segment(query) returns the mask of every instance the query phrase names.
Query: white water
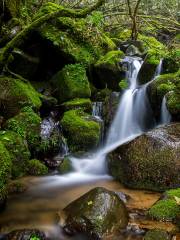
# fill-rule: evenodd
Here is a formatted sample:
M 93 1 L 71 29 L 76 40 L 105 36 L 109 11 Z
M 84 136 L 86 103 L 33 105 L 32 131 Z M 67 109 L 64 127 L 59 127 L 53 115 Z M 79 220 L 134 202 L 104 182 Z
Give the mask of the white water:
M 97 181 L 99 179 L 107 179 L 111 178 L 107 174 L 106 161 L 106 157 L 108 153 L 112 151 L 116 148 L 124 143 L 129 141 L 133 139 L 147 130 L 153 126 L 153 117 L 151 114 L 151 110 L 146 94 L 146 90 L 149 83 L 139 86 L 137 76 L 142 64 L 142 60 L 140 58 L 126 57 L 124 62 L 128 67 L 127 76 L 127 80 L 129 84 L 128 89 L 124 90 L 123 94 L 121 95 L 117 112 L 111 126 L 106 140 L 106 144 L 101 148 L 87 157 L 79 158 L 71 157 L 72 165 L 74 169 L 74 172 L 60 176 L 54 176 L 50 177 L 42 178 L 41 188 L 44 183 L 44 187 L 51 187 L 55 185 L 64 186 L 75 184 L 81 184 L 87 182 Z M 94 106 L 93 113 L 94 117 L 101 119 L 100 111 L 100 107 Z M 156 73 L 153 79 L 160 73 L 161 69 L 161 62 L 160 65 L 157 69 Z
M 171 115 L 168 110 L 167 105 L 166 97 L 164 96 L 162 101 L 161 110 L 161 115 L 160 124 L 164 125 L 162 124 L 167 124 L 171 122 Z

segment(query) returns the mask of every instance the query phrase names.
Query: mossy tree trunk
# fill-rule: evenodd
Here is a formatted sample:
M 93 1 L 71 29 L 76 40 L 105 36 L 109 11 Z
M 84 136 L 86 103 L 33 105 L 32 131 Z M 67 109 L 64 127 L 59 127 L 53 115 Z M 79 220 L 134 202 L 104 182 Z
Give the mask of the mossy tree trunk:
M 40 26 L 46 22 L 52 19 L 60 16 L 63 17 L 81 18 L 85 17 L 93 11 L 95 10 L 103 4 L 105 3 L 105 0 L 98 0 L 97 3 L 88 8 L 86 8 L 82 10 L 77 10 L 65 8 L 61 6 L 60 6 L 58 10 L 52 13 L 46 14 L 38 19 L 34 21 L 29 25 L 27 26 L 19 33 L 9 42 L 6 45 L 2 50 L 0 54 L 0 72 L 2 72 L 4 66 L 8 61 L 9 56 L 15 47 L 17 47 L 21 45 L 27 38 L 32 31 Z

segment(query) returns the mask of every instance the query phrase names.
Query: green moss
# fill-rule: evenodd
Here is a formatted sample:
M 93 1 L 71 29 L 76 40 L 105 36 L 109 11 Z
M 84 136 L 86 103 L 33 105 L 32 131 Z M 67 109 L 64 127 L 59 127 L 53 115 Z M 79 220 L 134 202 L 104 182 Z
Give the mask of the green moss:
M 175 220 L 175 219 L 180 213 L 180 206 L 177 205 L 176 201 L 171 199 L 166 199 L 168 200 L 162 200 L 158 201 L 154 206 L 153 205 L 149 211 L 149 214 L 153 219 L 165 221 L 171 221 Z
M 82 98 L 76 98 L 67 102 L 64 102 L 62 105 L 65 110 L 66 111 L 74 109 L 81 109 L 86 111 L 91 112 L 92 108 L 92 105 L 91 100 L 87 98 L 88 99 Z
M 82 65 L 78 64 L 69 64 L 71 65 L 67 65 L 59 72 L 53 77 L 52 82 L 56 88 L 57 89 L 57 93 L 56 94 L 58 99 L 62 102 L 75 98 L 86 98 L 90 97 L 91 93 L 89 83 L 87 78 L 85 69 Z
M 172 189 L 168 191 L 165 192 L 165 195 L 169 198 L 173 198 L 173 200 L 175 195 L 176 197 L 180 198 L 180 188 L 176 188 L 178 189 Z
M 173 49 L 169 51 L 168 51 L 163 59 L 163 69 L 162 69 L 164 74 L 169 73 L 173 73 L 177 72 L 180 68 L 180 49 Z
M 22 137 L 17 134 L 17 133 L 10 131 L 0 131 L 0 141 L 3 142 L 4 145 L 9 152 L 11 158 L 12 164 L 12 177 L 15 178 L 24 175 L 26 171 L 27 163 L 30 157 L 30 153 L 28 149 L 27 144 Z
M 126 41 L 131 38 L 131 31 L 127 29 L 125 29 L 125 30 L 120 32 L 117 37 L 118 38 L 122 41 Z
M 80 110 L 72 110 L 65 112 L 61 122 L 65 136 L 67 137 L 68 145 L 72 151 L 88 150 L 93 147 L 97 146 L 99 140 L 100 132 L 100 127 L 99 123 L 95 122 L 96 121 L 91 120 L 91 116 L 87 114 Z
M 120 89 L 123 90 L 127 88 L 128 88 L 128 83 L 126 79 L 122 80 L 121 80 L 119 84 Z
M 48 173 L 48 169 L 43 163 L 36 159 L 32 159 L 34 160 L 29 161 L 28 166 L 28 173 L 31 175 L 35 176 L 46 175 Z
M 122 51 L 118 50 L 114 51 L 111 51 L 107 53 L 107 54 L 103 56 L 97 61 L 96 65 L 102 65 L 100 64 L 107 65 L 114 65 L 112 66 L 116 65 L 115 66 L 119 63 L 122 58 L 124 58 L 124 53 Z
M 154 229 L 156 230 L 149 230 L 146 234 L 144 238 L 144 240 L 169 240 L 171 239 L 170 235 L 166 232 L 162 230 Z
M 6 190 L 5 183 L 6 185 L 11 176 L 11 172 L 12 164 L 11 158 L 8 151 L 7 150 L 1 141 L 0 142 L 0 198 L 1 200 L 5 199 L 7 193 Z
M 26 83 L 18 79 L 15 79 L 7 77 L 0 77 L 0 105 L 2 109 L 3 114 L 8 117 L 11 117 L 19 112 L 20 109 L 25 106 L 31 106 L 34 108 L 39 109 L 41 105 L 40 97 L 39 93 L 35 91 L 35 90 L 30 83 L 26 82 Z
M 61 174 L 65 174 L 70 172 L 73 171 L 72 163 L 71 162 L 69 158 L 67 157 L 65 158 L 64 158 L 58 169 L 60 173 Z
M 23 108 L 19 114 L 13 118 L 9 119 L 6 123 L 6 129 L 11 130 L 19 134 L 22 138 L 26 139 L 30 150 L 34 149 L 39 145 L 40 137 L 40 127 L 41 119 L 31 108 L 27 107 L 25 108 Z

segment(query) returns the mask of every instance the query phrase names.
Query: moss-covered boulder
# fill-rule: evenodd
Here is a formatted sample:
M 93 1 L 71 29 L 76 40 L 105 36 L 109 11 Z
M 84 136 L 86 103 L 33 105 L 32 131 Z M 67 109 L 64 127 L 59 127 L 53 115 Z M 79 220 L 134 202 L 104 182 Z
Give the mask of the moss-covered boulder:
M 41 101 L 39 97 L 39 93 L 35 91 L 35 90 L 30 83 L 21 81 L 22 80 L 5 77 L 0 77 L 0 108 L 1 114 L 7 118 L 11 117 L 19 113 L 20 109 L 25 106 L 30 106 L 34 108 L 35 109 L 39 109 L 41 105 Z
M 59 173 L 61 174 L 65 174 L 70 172 L 73 171 L 73 167 L 70 159 L 68 158 L 70 157 L 65 157 L 60 164 L 58 168 Z
M 17 115 L 14 117 L 9 119 L 6 123 L 6 129 L 11 130 L 19 134 L 23 139 L 27 140 L 28 145 L 30 150 L 34 152 L 36 148 L 38 148 L 41 139 L 40 136 L 40 129 L 41 119 L 38 114 L 35 113 L 32 109 L 33 108 L 26 107 L 20 110 L 22 111 Z
M 108 235 L 112 235 L 118 230 L 126 228 L 128 221 L 128 214 L 126 208 L 124 204 L 117 195 L 113 192 L 99 187 L 100 188 L 95 188 L 68 205 L 64 210 L 67 217 L 66 220 L 65 230 L 73 234 L 78 233 L 84 233 L 88 235 L 93 239 L 100 239 Z
M 156 70 L 160 62 L 160 60 L 158 59 L 153 55 L 148 54 L 143 63 L 138 74 L 138 78 L 139 84 L 144 84 L 152 80 L 155 75 Z
M 99 59 L 94 66 L 92 80 L 95 86 L 96 86 L 99 88 L 103 88 L 107 87 L 114 90 L 118 89 L 118 85 L 121 79 L 124 79 L 125 75 L 124 70 L 123 72 L 121 64 L 123 57 L 124 59 L 124 54 L 123 52 L 119 50 L 114 50 L 116 51 L 111 51 L 106 54 Z
M 154 230 L 150 230 L 145 234 L 144 239 L 145 240 L 171 240 L 171 236 L 165 231 L 156 229 Z
M 179 120 L 180 118 L 180 72 L 176 72 L 178 73 L 165 74 L 161 75 L 149 85 L 148 89 L 148 93 L 151 105 L 156 117 L 158 117 L 160 114 L 161 105 L 163 97 L 166 96 L 167 102 L 167 107 L 169 111 L 175 120 Z
M 52 83 L 57 91 L 56 90 L 56 95 L 60 102 L 64 102 L 75 98 L 88 98 L 92 95 L 91 94 L 89 83 L 86 75 L 86 71 L 84 67 L 82 65 L 78 64 L 70 64 L 72 65 L 67 65 L 52 78 Z
M 171 189 L 169 190 L 164 193 L 162 198 L 153 205 L 150 209 L 148 213 L 151 218 L 162 221 L 174 221 L 177 219 L 179 219 L 180 213 L 179 198 L 180 200 L 180 188 L 176 188 L 178 189 Z
M 26 239 L 31 240 L 47 240 L 46 236 L 45 235 L 42 231 L 35 229 L 23 229 L 21 230 L 15 230 L 11 232 L 8 235 L 7 233 L 6 239 L 9 240 L 28 240 Z
M 46 175 L 48 173 L 48 169 L 43 163 L 36 159 L 33 159 L 29 161 L 28 166 L 27 172 L 31 175 L 35 176 Z
M 92 111 L 92 104 L 90 99 L 88 98 L 75 98 L 75 99 L 65 102 L 61 105 L 63 107 L 64 111 L 66 111 L 76 109 L 82 109 L 83 111 L 91 113 Z
M 61 122 L 64 134 L 67 139 L 67 142 L 69 147 L 71 151 L 86 151 L 94 147 L 96 147 L 99 141 L 100 135 L 100 127 L 99 123 L 95 122 L 96 121 L 92 120 L 91 116 L 87 114 L 80 110 L 71 110 L 66 112 L 65 112 Z
M 171 124 L 167 126 L 155 129 L 139 137 L 132 141 L 121 146 L 112 153 L 109 157 L 109 170 L 111 175 L 115 177 L 115 178 L 129 187 L 142 189 L 146 189 L 159 191 L 180 186 L 180 178 L 179 173 L 180 169 L 179 165 L 180 161 L 180 124 L 179 123 L 175 124 Z
M 26 172 L 27 164 L 30 157 L 30 153 L 28 148 L 27 143 L 20 135 L 15 132 L 11 131 L 0 131 L 0 141 L 3 142 L 4 145 L 8 151 L 10 155 L 12 163 L 12 177 L 15 178 L 21 176 L 23 176 Z
M 11 172 L 12 164 L 11 158 L 9 153 L 1 141 L 0 142 L 0 212 L 3 209 L 6 201 L 7 193 L 6 189 L 6 185 L 11 176 Z

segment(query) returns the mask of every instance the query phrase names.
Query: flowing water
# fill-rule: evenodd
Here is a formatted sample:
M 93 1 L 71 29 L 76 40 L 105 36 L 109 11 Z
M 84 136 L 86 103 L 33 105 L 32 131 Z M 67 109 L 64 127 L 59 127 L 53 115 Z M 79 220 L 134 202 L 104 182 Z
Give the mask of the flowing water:
M 167 124 L 171 122 L 171 115 L 168 110 L 167 105 L 166 97 L 164 96 L 162 101 L 161 110 L 161 115 L 160 124 L 164 125 L 162 124 Z
M 18 197 L 17 201 L 12 201 L 4 214 L 11 216 L 13 221 L 5 221 L 5 225 L 9 223 L 11 227 L 6 229 L 10 229 L 17 225 L 16 224 L 17 216 L 12 217 L 12 215 L 17 210 L 21 207 L 17 204 L 24 206 L 21 216 L 22 217 L 21 221 L 22 227 L 25 225 L 35 226 L 39 223 L 38 216 L 43 217 L 43 212 L 56 212 L 60 208 L 65 206 L 60 206 L 60 204 L 68 204 L 72 198 L 66 193 L 70 190 L 73 191 L 75 197 L 77 197 L 75 193 L 79 185 L 82 190 L 83 186 L 87 189 L 88 184 L 95 188 L 96 185 L 101 186 L 100 182 L 105 181 L 106 183 L 111 182 L 111 177 L 107 174 L 106 159 L 107 154 L 120 145 L 135 138 L 136 137 L 154 126 L 155 124 L 146 94 L 146 90 L 149 83 L 139 86 L 137 76 L 142 64 L 142 58 L 126 57 L 124 61 L 128 68 L 127 75 L 127 79 L 129 86 L 122 94 L 119 101 L 119 106 L 115 117 L 109 130 L 104 146 L 100 147 L 96 152 L 89 153 L 88 157 L 76 158 L 71 156 L 71 160 L 74 170 L 73 172 L 61 176 L 57 175 L 43 177 L 36 179 L 35 183 L 32 182 L 27 194 L 25 194 L 23 198 Z M 93 107 L 93 116 L 101 121 L 102 121 L 102 103 L 95 103 Z M 161 66 L 159 66 L 155 75 L 156 77 L 160 72 Z M 42 130 L 42 135 L 49 131 L 44 127 Z M 27 213 L 27 202 L 31 203 Z M 143 239 L 141 238 L 126 238 L 129 239 Z M 57 202 L 56 197 L 57 193 L 59 197 Z M 1 219 L 0 223 L 2 224 L 3 220 Z M 33 201 L 36 205 L 32 204 Z M 32 214 L 28 213 L 32 211 Z

